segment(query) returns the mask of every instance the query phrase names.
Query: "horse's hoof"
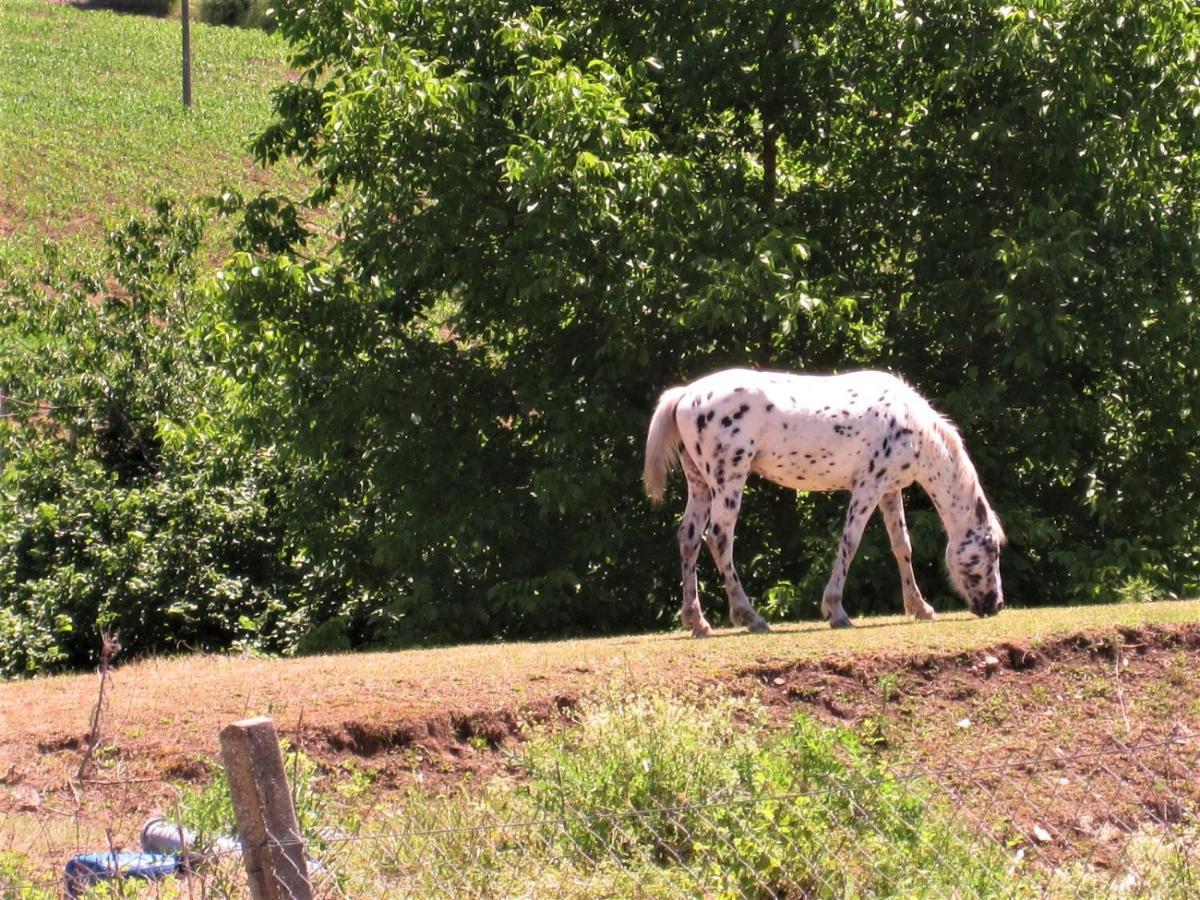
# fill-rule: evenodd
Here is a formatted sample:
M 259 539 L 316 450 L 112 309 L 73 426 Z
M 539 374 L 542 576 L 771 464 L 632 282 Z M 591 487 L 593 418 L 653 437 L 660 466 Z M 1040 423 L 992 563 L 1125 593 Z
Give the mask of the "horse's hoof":
M 831 628 L 837 629 L 853 627 L 853 624 L 849 617 L 843 614 L 841 617 L 831 620 L 830 624 Z
M 747 630 L 751 633 L 765 633 L 770 631 L 770 627 L 766 621 L 760 617 L 747 626 Z
M 694 638 L 704 638 L 709 637 L 712 633 L 712 627 L 706 622 L 692 628 L 692 633 Z

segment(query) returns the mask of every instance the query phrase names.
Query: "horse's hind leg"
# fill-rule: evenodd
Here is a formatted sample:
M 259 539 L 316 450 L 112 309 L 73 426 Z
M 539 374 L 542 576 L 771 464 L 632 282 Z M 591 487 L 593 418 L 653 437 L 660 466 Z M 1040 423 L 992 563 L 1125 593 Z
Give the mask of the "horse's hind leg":
M 684 627 L 690 628 L 695 637 L 705 637 L 712 633 L 711 627 L 703 615 L 698 597 L 697 578 L 697 568 L 700 544 L 708 522 L 711 503 L 711 492 L 695 465 L 685 455 L 681 455 L 681 461 L 688 487 L 687 505 L 679 528 L 678 535 L 682 564 L 683 603 L 681 609 L 681 617 Z
M 834 628 L 850 627 L 852 623 L 842 606 L 842 596 L 849 567 L 857 551 L 866 524 L 880 499 L 880 495 L 877 490 L 856 486 L 852 493 L 836 561 L 822 598 L 822 613 Z
M 888 532 L 892 550 L 900 572 L 905 611 L 919 619 L 932 620 L 937 617 L 933 609 L 924 599 L 917 585 L 911 563 L 912 549 L 906 525 L 901 492 L 897 490 L 882 496 L 879 506 Z
M 764 632 L 769 630 L 768 624 L 753 608 L 743 588 L 733 563 L 733 551 L 734 531 L 746 476 L 739 475 L 718 486 L 712 501 L 711 524 L 706 540 L 715 562 L 723 578 L 729 602 L 730 618 L 735 625 L 744 625 L 752 632 Z

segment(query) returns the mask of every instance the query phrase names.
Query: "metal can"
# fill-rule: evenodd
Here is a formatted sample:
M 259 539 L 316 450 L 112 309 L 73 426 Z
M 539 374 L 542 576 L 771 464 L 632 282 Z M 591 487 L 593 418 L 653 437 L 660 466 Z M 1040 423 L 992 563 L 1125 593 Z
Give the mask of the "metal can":
M 186 849 L 190 850 L 194 849 L 195 836 L 182 826 L 171 822 L 160 816 L 148 819 L 142 827 L 140 840 L 143 850 L 149 853 L 172 854 L 181 854 Z

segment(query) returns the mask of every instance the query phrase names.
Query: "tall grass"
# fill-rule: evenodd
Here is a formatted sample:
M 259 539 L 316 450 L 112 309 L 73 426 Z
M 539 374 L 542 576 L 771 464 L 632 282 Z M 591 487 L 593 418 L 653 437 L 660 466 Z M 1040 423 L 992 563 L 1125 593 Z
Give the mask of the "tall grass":
M 1011 874 L 1011 861 L 1001 847 L 970 836 L 925 784 L 891 778 L 876 756 L 848 731 L 826 728 L 803 716 L 782 732 L 769 728 L 763 710 L 751 701 L 713 692 L 625 697 L 617 693 L 582 707 L 576 728 L 537 735 L 513 761 L 524 777 L 437 801 L 420 791 L 372 822 L 352 841 L 335 848 L 330 862 L 350 890 L 429 896 L 499 897 L 512 896 L 795 896 L 818 897 L 919 895 L 1033 896 L 1038 890 Z

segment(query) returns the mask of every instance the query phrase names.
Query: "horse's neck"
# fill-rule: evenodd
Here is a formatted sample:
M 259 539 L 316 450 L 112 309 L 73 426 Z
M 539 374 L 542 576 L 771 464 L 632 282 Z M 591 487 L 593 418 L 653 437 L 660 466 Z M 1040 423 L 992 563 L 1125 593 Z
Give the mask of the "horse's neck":
M 949 536 L 959 534 L 971 523 L 974 505 L 980 494 L 977 478 L 962 454 L 956 454 L 948 444 L 936 437 L 924 443 L 917 479 L 931 499 Z

